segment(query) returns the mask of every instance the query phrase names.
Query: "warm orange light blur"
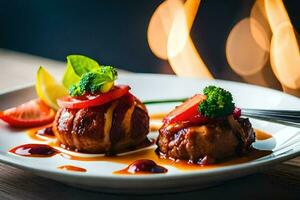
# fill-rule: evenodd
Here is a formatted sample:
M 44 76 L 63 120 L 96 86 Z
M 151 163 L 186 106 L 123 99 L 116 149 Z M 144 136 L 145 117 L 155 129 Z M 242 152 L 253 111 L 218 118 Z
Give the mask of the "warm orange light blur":
M 267 35 L 264 30 L 262 26 L 254 19 L 250 18 L 245 18 L 236 24 L 229 34 L 226 45 L 226 56 L 229 64 L 235 72 L 242 76 L 247 76 L 252 75 L 260 71 L 266 64 L 268 60 L 269 56 L 269 50 L 268 52 L 270 42 Z
M 252 33 L 253 38 L 255 39 L 257 44 L 261 46 L 261 48 L 269 52 L 272 34 L 269 23 L 267 19 L 266 13 L 264 0 L 256 0 L 251 10 L 250 15 L 250 19 L 252 19 L 250 22 L 250 29 Z M 255 33 L 257 23 L 259 24 L 261 28 L 263 28 L 262 33 L 267 40 L 267 44 L 263 43 L 260 43 L 260 38 L 259 40 L 260 34 Z
M 276 76 L 282 84 L 286 87 L 296 90 L 300 89 L 300 58 L 299 47 L 295 32 L 283 3 L 281 0 L 273 0 L 271 1 L 265 0 L 265 6 L 268 20 L 273 34 L 270 51 L 271 59 L 271 65 L 274 72 Z
M 168 38 L 176 12 L 176 7 L 174 6 L 173 5 L 171 0 L 167 0 L 160 4 L 158 8 L 155 11 L 151 18 L 148 28 L 147 36 L 148 38 L 148 43 L 153 53 L 158 57 L 162 59 L 167 59 L 167 44 Z
M 175 73 L 180 76 L 208 78 L 212 78 L 212 76 L 196 49 L 190 36 L 190 30 L 193 24 L 201 0 L 188 0 L 184 3 L 179 0 L 168 0 L 164 2 L 157 8 L 152 17 L 148 29 L 148 39 L 149 45 L 154 54 L 163 59 L 168 58 L 170 64 Z
M 280 82 L 284 90 L 289 93 L 300 95 L 300 62 L 299 47 L 294 29 L 291 23 L 287 12 L 282 1 L 283 0 L 256 0 L 251 10 L 249 18 L 246 18 L 237 23 L 231 31 L 226 44 L 226 54 L 228 62 L 232 69 L 246 80 L 250 82 L 267 86 L 271 82 L 271 86 L 276 88 L 276 77 Z M 274 73 L 270 70 L 268 68 L 272 69 Z
M 282 0 L 256 0 L 252 7 L 249 17 L 243 19 L 236 24 L 229 33 L 226 43 L 226 58 L 231 68 L 246 81 L 252 83 L 284 90 L 289 93 L 300 96 L 300 57 L 298 39 Z M 157 8 L 152 17 L 148 29 L 148 40 L 150 48 L 155 55 L 162 59 L 168 59 L 173 70 L 177 75 L 182 76 L 208 78 L 212 78 L 212 75 L 203 61 L 192 41 L 190 34 L 191 26 L 192 28 L 201 0 L 166 0 Z
M 270 69 L 269 58 L 269 52 L 271 37 L 271 33 L 266 16 L 264 5 L 264 0 L 256 0 L 251 10 L 249 17 L 243 19 L 234 26 L 229 35 L 226 44 L 226 56 L 230 67 L 247 82 L 275 88 L 278 88 L 278 82 L 276 78 Z

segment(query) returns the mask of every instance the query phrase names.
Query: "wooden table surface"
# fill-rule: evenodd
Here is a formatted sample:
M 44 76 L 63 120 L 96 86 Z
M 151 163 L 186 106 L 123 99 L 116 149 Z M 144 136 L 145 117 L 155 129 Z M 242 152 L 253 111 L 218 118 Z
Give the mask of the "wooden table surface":
M 260 199 L 264 198 L 285 199 L 300 199 L 300 157 L 299 157 L 284 163 L 279 164 L 259 173 L 230 181 L 228 181 L 216 186 L 204 189 L 194 191 L 171 194 L 151 195 L 123 195 L 102 193 L 83 190 L 71 187 L 55 181 L 40 177 L 23 170 L 15 168 L 5 164 L 0 164 L 0 199 L 28 199 L 32 200 L 45 199 L 100 199 L 128 199 L 132 200 L 137 199 L 181 199 L 200 199 L 204 198 L 215 199 L 219 199 L 223 197 L 237 199 Z M 39 65 L 45 66 L 50 72 L 58 77 L 62 72 L 65 65 L 64 63 L 43 58 L 0 49 L 0 92 L 22 85 L 32 83 L 35 79 L 34 75 Z

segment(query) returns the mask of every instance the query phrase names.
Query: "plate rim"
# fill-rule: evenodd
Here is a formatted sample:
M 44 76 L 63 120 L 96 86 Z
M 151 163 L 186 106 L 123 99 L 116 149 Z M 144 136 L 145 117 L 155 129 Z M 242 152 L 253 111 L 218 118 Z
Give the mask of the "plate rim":
M 38 173 L 45 173 L 58 175 L 62 175 L 70 177 L 82 177 L 90 179 L 94 179 L 127 180 L 162 180 L 160 179 L 169 180 L 181 178 L 190 178 L 195 176 L 199 177 L 206 176 L 211 176 L 231 172 L 238 170 L 258 170 L 253 168 L 254 166 L 258 168 L 266 167 L 274 163 L 279 163 L 290 159 L 300 155 L 300 150 L 291 153 L 287 155 L 279 155 L 273 158 L 272 157 L 273 154 L 268 155 L 269 159 L 255 161 L 255 163 L 248 162 L 244 163 L 227 166 L 218 167 L 210 169 L 190 171 L 189 173 L 184 174 L 180 173 L 167 176 L 163 174 L 140 175 L 136 176 L 128 175 L 114 175 L 110 174 L 104 175 L 97 175 L 81 173 L 72 172 L 54 169 L 49 169 L 37 168 L 15 162 L 12 158 L 7 156 L 8 152 L 0 154 L 0 161 L 7 164 L 23 169 Z M 261 90 L 268 90 L 275 93 L 286 96 L 300 102 L 300 98 L 282 92 L 277 90 L 260 86 L 244 83 L 219 79 L 205 79 L 185 77 L 179 77 L 175 75 L 163 74 L 139 73 L 130 73 L 126 74 L 121 74 L 119 78 L 123 78 L 137 77 L 141 78 L 146 76 L 147 77 L 160 77 L 177 78 L 185 80 L 193 79 L 199 81 L 213 81 L 223 83 L 236 84 L 245 87 L 249 87 L 255 88 Z M 30 83 L 10 88 L 0 92 L 0 96 L 19 91 L 27 88 L 34 87 L 34 83 Z M 297 146 L 300 145 L 300 143 L 295 145 Z

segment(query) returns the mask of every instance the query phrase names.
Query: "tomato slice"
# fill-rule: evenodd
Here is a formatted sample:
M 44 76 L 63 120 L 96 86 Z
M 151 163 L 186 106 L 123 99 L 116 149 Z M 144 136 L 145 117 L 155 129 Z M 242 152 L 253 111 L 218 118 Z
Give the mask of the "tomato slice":
M 69 96 L 58 99 L 57 102 L 60 107 L 67 108 L 78 109 L 102 105 L 111 101 L 119 98 L 126 94 L 127 94 L 130 89 L 131 88 L 127 85 L 120 85 L 116 86 L 108 92 L 95 95 L 85 95 L 77 98 Z
M 55 112 L 45 104 L 42 100 L 38 99 L 35 99 L 20 105 L 19 106 L 8 109 L 2 112 L 0 112 L 0 119 L 1 119 L 10 125 L 14 127 L 18 127 L 21 128 L 30 127 L 41 126 L 50 123 L 54 120 L 55 114 Z
M 198 111 L 198 105 L 206 99 L 206 96 L 201 94 L 197 94 L 192 97 L 188 99 L 180 105 L 178 106 L 172 111 L 164 118 L 163 123 L 167 123 L 170 124 L 176 122 L 182 122 L 186 121 L 195 122 L 204 122 L 207 118 L 203 116 L 200 115 Z
M 240 118 L 241 114 L 241 109 L 237 107 L 235 107 L 232 114 L 235 119 L 236 119 Z

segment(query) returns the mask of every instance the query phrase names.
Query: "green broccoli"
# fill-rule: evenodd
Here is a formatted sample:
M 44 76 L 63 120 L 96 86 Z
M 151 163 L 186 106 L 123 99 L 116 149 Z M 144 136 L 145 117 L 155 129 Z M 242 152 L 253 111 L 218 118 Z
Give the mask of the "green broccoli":
M 81 91 L 80 87 L 77 86 L 77 84 L 73 84 L 75 85 L 71 85 L 69 89 L 69 94 L 72 96 L 81 96 L 84 92 L 85 91 Z
M 88 72 L 82 75 L 79 82 L 76 84 L 71 86 L 69 90 L 70 95 L 73 96 L 80 96 L 84 94 L 85 92 L 93 94 L 99 92 L 104 84 L 112 82 L 116 80 L 117 78 L 117 72 L 113 67 L 109 66 L 102 66 L 102 67 L 96 70 Z
M 207 86 L 203 91 L 206 96 L 206 100 L 199 104 L 198 109 L 199 112 L 203 115 L 211 118 L 222 117 L 230 115 L 233 111 L 235 106 L 233 102 L 232 94 L 222 88 L 214 86 Z

